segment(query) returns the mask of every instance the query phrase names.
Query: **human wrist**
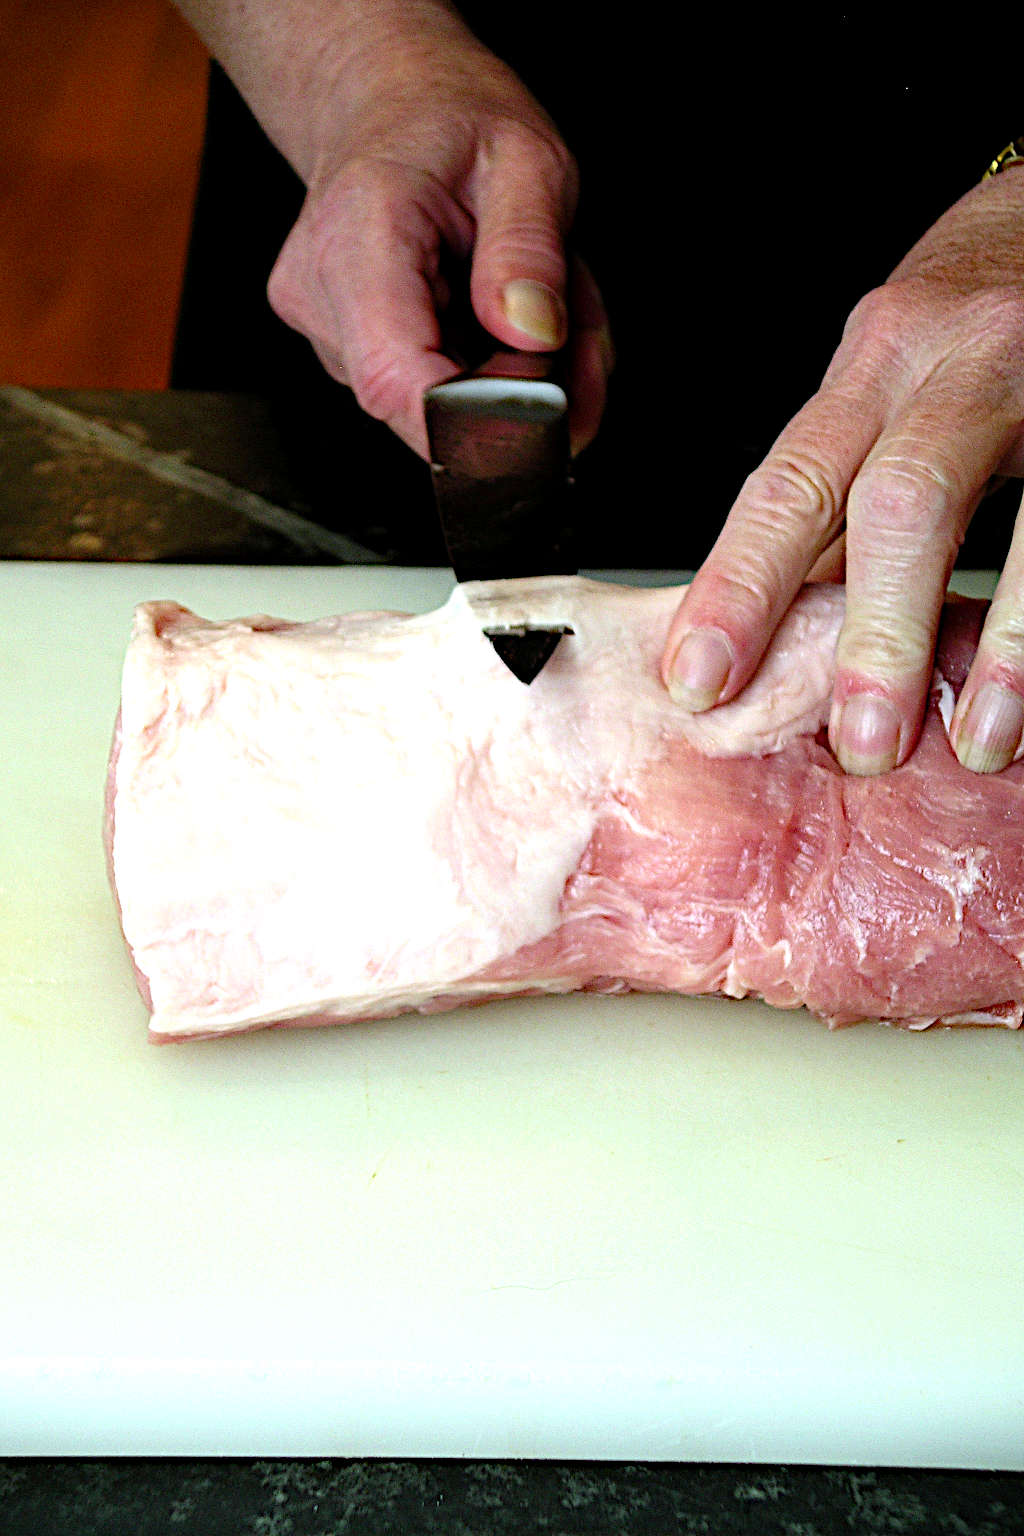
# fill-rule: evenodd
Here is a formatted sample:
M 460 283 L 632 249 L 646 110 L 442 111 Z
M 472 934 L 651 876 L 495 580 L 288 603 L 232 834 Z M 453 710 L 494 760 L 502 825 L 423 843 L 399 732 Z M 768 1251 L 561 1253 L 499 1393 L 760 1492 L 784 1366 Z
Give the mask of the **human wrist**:
M 446 38 L 467 40 L 471 37 L 450 0 L 291 0 L 175 0 L 178 8 L 231 79 L 273 142 L 307 185 L 315 170 L 326 136 L 337 138 L 339 122 L 354 114 L 383 82 L 401 78 L 404 62 L 435 47 Z

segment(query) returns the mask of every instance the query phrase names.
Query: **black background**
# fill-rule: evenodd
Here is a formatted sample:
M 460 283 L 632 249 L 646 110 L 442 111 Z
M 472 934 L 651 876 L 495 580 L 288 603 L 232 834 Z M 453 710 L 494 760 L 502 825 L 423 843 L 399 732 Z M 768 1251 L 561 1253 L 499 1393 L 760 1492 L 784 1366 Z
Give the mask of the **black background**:
M 481 37 L 516 68 L 557 121 L 580 163 L 582 192 L 574 242 L 596 273 L 609 308 L 618 360 L 609 407 L 598 441 L 578 462 L 576 501 L 583 565 L 690 567 L 705 554 L 743 478 L 820 380 L 854 302 L 886 276 L 933 221 L 978 179 L 991 157 L 1024 128 L 1024 101 L 1009 44 L 984 35 L 966 13 L 902 7 L 897 16 L 862 7 L 785 14 L 782 8 L 701 10 L 639 5 L 610 12 L 525 0 L 512 7 L 474 0 L 462 10 Z M 179 387 L 248 391 L 270 398 L 298 487 L 319 521 L 345 529 L 353 504 L 379 509 L 368 536 L 393 559 L 444 562 L 423 465 L 324 375 L 308 344 L 275 319 L 265 299 L 266 276 L 302 202 L 303 189 L 218 70 L 212 76 L 208 130 L 173 381 Z M 962 563 L 989 566 L 1001 560 L 1018 495 L 1010 487 L 979 513 Z

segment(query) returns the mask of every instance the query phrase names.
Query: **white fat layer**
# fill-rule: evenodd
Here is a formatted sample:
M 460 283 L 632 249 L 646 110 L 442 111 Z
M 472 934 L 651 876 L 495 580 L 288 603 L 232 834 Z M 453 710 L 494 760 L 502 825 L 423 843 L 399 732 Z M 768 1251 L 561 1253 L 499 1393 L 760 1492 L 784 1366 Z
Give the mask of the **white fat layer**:
M 951 686 L 945 678 L 936 670 L 933 675 L 932 684 L 932 689 L 940 715 L 948 737 L 955 704 L 954 694 Z
M 234 1012 L 224 1009 L 204 1014 L 154 1013 L 149 1027 L 153 1038 L 172 1040 L 226 1033 L 272 1025 L 284 1019 L 298 1027 L 327 1018 L 352 1023 L 417 1010 L 433 1011 L 438 1002 L 438 991 L 432 981 L 424 981 L 420 986 L 369 992 L 361 996 L 313 997 L 298 1001 L 293 997 L 264 1000 L 262 1009 L 242 1008 Z M 482 980 L 467 979 L 452 983 L 444 995 L 454 1001 L 469 1002 L 523 995 L 523 987 L 520 981 Z M 538 994 L 557 995 L 572 992 L 579 984 L 575 977 L 554 976 L 530 979 L 530 991 Z
M 844 595 L 835 587 L 808 588 L 784 621 L 757 678 L 736 701 L 705 716 L 689 716 L 673 704 L 658 675 L 659 655 L 682 589 L 640 589 L 559 577 L 458 587 L 444 607 L 426 616 L 353 615 L 274 629 L 264 619 L 207 623 L 168 603 L 140 607 L 124 670 L 113 862 L 126 939 L 152 990 L 155 1034 L 213 1033 L 281 1016 L 276 999 L 308 999 L 299 1011 L 353 1015 L 390 998 L 408 1006 L 452 987 L 556 928 L 563 892 L 611 795 L 671 737 L 717 754 L 763 754 L 824 723 Z M 571 625 L 541 675 L 527 688 L 509 673 L 482 632 L 482 624 L 532 623 Z
M 933 675 L 932 690 L 948 737 L 950 736 L 951 724 L 955 706 L 955 699 L 952 688 L 946 679 L 936 670 Z M 1023 736 L 1011 761 L 1018 762 L 1024 755 L 1024 738 Z

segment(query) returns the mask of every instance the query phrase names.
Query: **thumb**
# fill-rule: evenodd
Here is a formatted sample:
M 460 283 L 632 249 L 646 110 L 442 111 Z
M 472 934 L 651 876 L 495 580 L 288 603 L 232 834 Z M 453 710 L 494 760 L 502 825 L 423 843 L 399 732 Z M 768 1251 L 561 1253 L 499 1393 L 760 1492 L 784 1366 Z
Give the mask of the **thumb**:
M 529 131 L 503 136 L 481 177 L 476 206 L 477 227 L 471 274 L 471 293 L 474 311 L 487 330 L 506 345 L 531 350 L 555 350 L 566 342 L 568 331 L 566 295 L 567 271 L 565 241 L 576 203 L 576 169 L 571 157 L 561 144 Z

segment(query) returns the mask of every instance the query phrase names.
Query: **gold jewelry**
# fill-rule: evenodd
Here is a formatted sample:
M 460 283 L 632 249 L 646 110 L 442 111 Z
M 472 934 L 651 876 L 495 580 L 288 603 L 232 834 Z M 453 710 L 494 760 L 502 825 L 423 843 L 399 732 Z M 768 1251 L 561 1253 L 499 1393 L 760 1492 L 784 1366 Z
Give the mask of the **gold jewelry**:
M 1024 163 L 1024 135 L 1012 141 L 995 156 L 986 169 L 982 177 L 983 181 L 992 177 L 1010 167 Z

